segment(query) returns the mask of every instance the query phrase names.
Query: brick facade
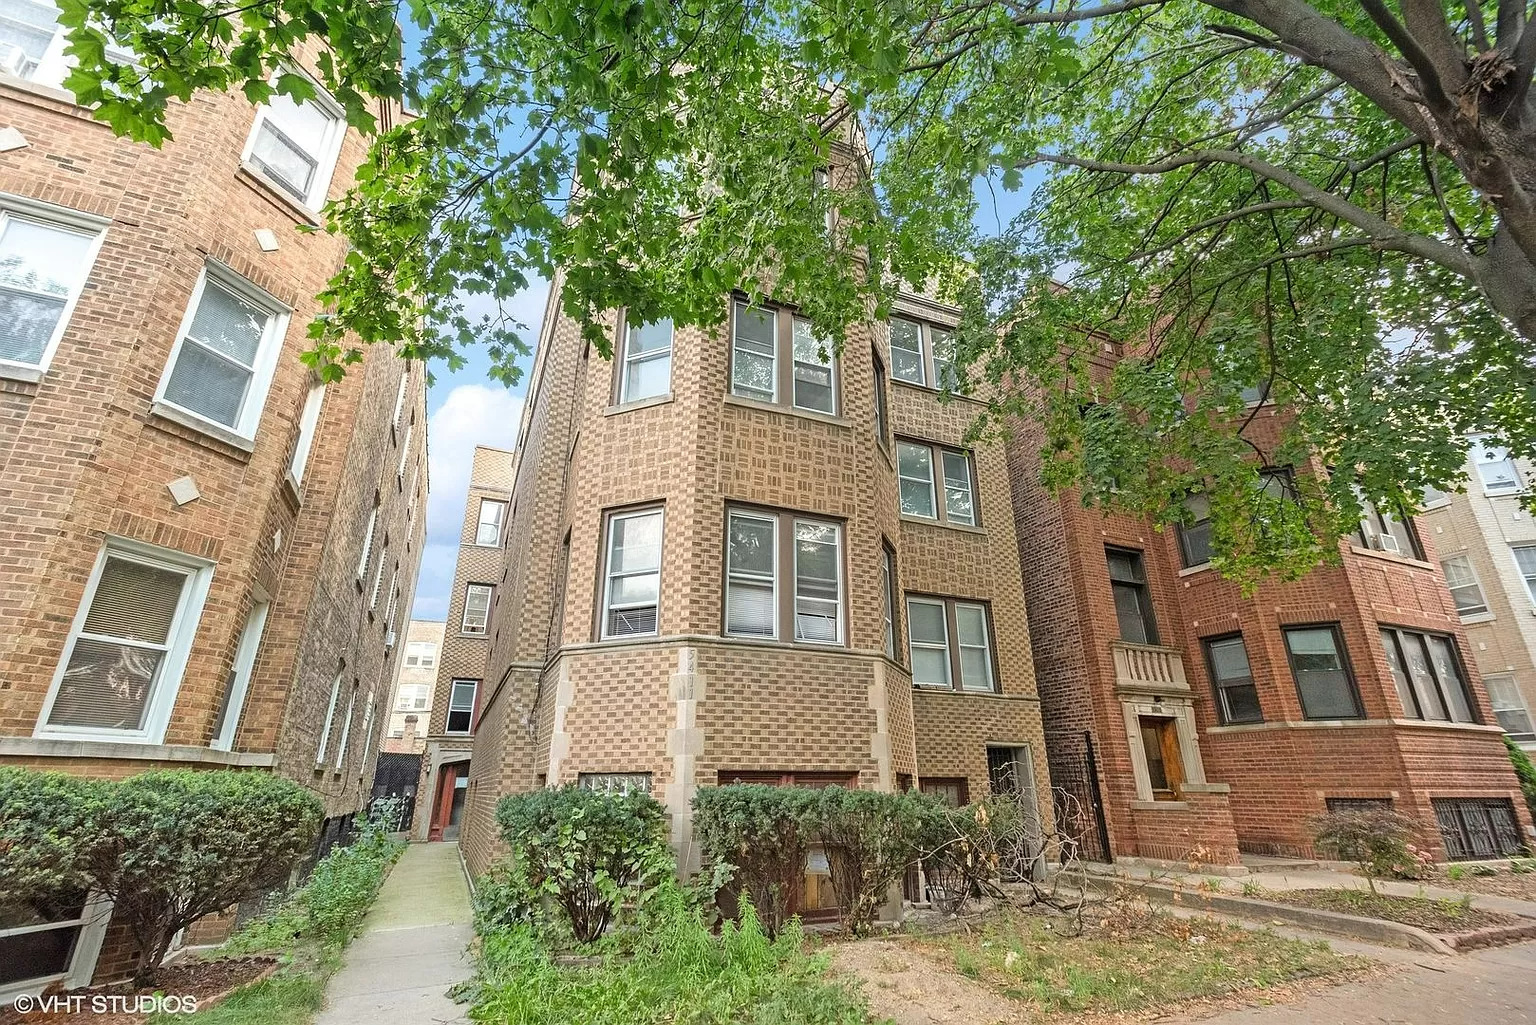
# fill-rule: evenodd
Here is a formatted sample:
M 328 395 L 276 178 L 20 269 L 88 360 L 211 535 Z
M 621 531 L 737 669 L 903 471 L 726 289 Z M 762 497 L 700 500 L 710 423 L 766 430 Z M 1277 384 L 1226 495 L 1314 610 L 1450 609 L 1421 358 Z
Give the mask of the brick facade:
M 399 650 L 393 632 L 412 602 L 423 541 L 426 481 L 425 373 L 378 346 L 326 389 L 298 485 L 289 477 L 312 376 L 299 359 L 319 293 L 345 257 L 345 240 L 325 233 L 299 233 L 318 216 L 287 198 L 240 159 L 256 110 L 239 95 L 200 96 L 168 113 L 174 139 L 158 149 L 116 138 L 57 89 L 0 74 L 0 125 L 20 133 L 26 145 L 0 153 L 0 208 L 48 222 L 82 214 L 100 221 L 101 247 L 50 361 L 41 371 L 0 363 L 0 676 L 0 761 L 113 779 L 156 767 L 243 767 L 279 772 L 315 791 L 331 818 L 356 812 L 368 790 Z M 193 558 L 207 592 L 198 616 L 190 599 L 181 613 L 188 639 L 183 664 L 168 656 L 155 685 L 164 720 L 133 737 L 109 729 L 72 736 L 43 728 L 81 604 L 108 543 L 156 558 Z M 285 333 L 274 339 L 270 384 L 248 441 L 169 408 L 155 397 L 204 267 L 223 268 L 291 310 Z M 216 738 L 247 617 L 263 601 L 268 610 L 228 748 Z M 339 197 L 366 151 L 363 138 L 346 131 L 328 194 Z M 113 928 L 95 976 L 113 975 L 131 954 L 115 947 Z M 316 764 L 336 680 L 340 679 L 324 763 Z M 366 567 L 359 573 L 366 522 L 378 510 Z M 91 978 L 90 965 L 74 965 L 70 980 Z M 194 486 L 177 500 L 169 485 Z
M 1044 815 L 1050 815 L 1043 743 L 1003 450 L 987 444 L 973 448 L 977 526 L 949 526 L 899 514 L 895 442 L 876 431 L 874 355 L 891 368 L 889 333 L 883 321 L 853 325 L 837 360 L 835 416 L 732 395 L 730 326 L 674 330 L 668 392 L 621 405 L 614 362 L 594 356 L 559 309 L 561 282 L 557 276 L 549 299 L 517 446 L 505 572 L 497 599 L 462 840 L 471 871 L 483 872 L 500 850 L 493 815 L 498 797 L 549 783 L 577 781 L 589 773 L 649 773 L 652 793 L 669 808 L 673 842 L 685 869 L 698 865 L 689 822 L 692 793 L 736 771 L 847 773 L 863 787 L 893 791 L 905 779 L 965 777 L 973 797 L 988 790 L 988 746 L 1027 749 Z M 726 510 L 737 507 L 820 518 L 841 527 L 842 642 L 834 645 L 724 635 Z M 895 554 L 896 591 L 986 603 L 995 688 L 990 693 L 922 690 L 912 686 L 904 602 L 897 598 L 894 658 L 885 653 L 882 550 Z M 659 596 L 655 634 L 602 640 L 605 536 L 610 513 L 643 508 L 663 510 Z M 936 392 L 885 376 L 891 436 L 966 449 L 964 434 L 978 407 L 966 399 L 943 403 Z M 913 296 L 902 301 L 905 314 L 942 323 L 950 313 Z M 611 316 L 606 327 L 618 345 L 623 318 Z
M 399 659 L 389 704 L 390 712 L 382 750 L 389 753 L 421 754 L 425 749 L 424 734 L 433 705 L 439 665 L 442 654 L 446 624 L 442 622 L 411 619 L 408 624 L 403 642 L 404 648 Z M 417 693 L 425 693 L 425 704 L 414 700 Z M 422 646 L 412 654 L 415 645 Z
M 1310 819 L 1325 812 L 1329 798 L 1390 799 L 1395 809 L 1419 822 L 1422 843 L 1445 858 L 1432 800 L 1439 798 L 1509 798 L 1522 832 L 1530 825 L 1472 654 L 1438 565 L 1433 532 L 1414 526 L 1424 558 L 1341 542 L 1340 566 L 1323 566 L 1295 582 L 1264 581 L 1249 596 L 1207 566 L 1183 567 L 1176 530 L 1083 506 L 1075 491 L 1051 496 L 1038 481 L 1041 435 L 1037 425 L 1018 422 L 1008 448 L 1036 668 L 1053 766 L 1079 756 L 1085 732 L 1095 743 L 1111 849 L 1119 855 L 1233 864 L 1240 853 L 1311 857 Z M 1473 722 L 1425 721 L 1404 709 L 1383 646 L 1383 626 L 1449 637 L 1465 680 Z M 1306 719 L 1287 652 L 1284 627 L 1336 625 L 1362 712 L 1356 718 Z M 1218 711 L 1205 642 L 1241 633 L 1263 721 L 1224 724 Z M 1129 645 L 1121 639 L 1105 547 L 1140 552 L 1158 636 L 1154 645 Z M 1142 719 L 1176 722 L 1186 784 L 1174 800 L 1156 800 L 1148 785 Z M 1261 447 L 1274 440 L 1282 412 L 1262 406 L 1253 424 Z

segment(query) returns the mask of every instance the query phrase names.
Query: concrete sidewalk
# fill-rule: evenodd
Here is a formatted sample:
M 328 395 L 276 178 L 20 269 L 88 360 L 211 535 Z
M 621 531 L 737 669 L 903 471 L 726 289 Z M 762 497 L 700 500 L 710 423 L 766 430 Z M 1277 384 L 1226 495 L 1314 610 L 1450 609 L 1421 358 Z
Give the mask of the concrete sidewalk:
M 387 878 L 358 938 L 346 949 L 344 965 L 329 982 L 325 1007 L 316 1018 L 316 1025 L 442 1025 L 467 1023 L 466 1006 L 453 1003 L 445 994 L 450 985 L 470 977 L 472 968 L 466 951 L 473 934 L 469 892 L 456 843 L 414 843 L 408 847 Z

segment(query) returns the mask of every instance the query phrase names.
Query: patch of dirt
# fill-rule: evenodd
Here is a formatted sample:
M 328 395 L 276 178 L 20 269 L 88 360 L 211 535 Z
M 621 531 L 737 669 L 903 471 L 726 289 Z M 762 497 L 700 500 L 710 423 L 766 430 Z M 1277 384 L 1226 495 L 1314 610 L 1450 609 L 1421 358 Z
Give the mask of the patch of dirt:
M 1451 900 L 1378 894 L 1363 890 L 1329 888 L 1264 891 L 1259 897 L 1267 901 L 1389 921 L 1421 928 L 1433 933 L 1449 934 L 1466 932 L 1494 926 L 1518 924 L 1531 921 L 1514 915 L 1482 909 Z
M 1023 1007 L 984 984 L 965 977 L 914 947 L 893 940 L 869 940 L 839 944 L 830 948 L 831 963 L 835 969 L 860 979 L 875 1020 L 890 1019 L 897 1025 L 1012 1025 L 1030 1020 Z
M 1439 878 L 1429 881 L 1426 885 L 1468 893 L 1499 896 L 1536 902 L 1536 872 L 1527 872 L 1522 874 L 1500 871 L 1496 876 L 1485 876 L 1469 874 L 1460 879 Z
M 204 961 L 188 957 L 164 966 L 153 986 L 140 988 L 124 983 L 47 995 L 36 1000 L 27 1012 L 19 1012 L 12 1006 L 0 1010 L 0 1025 L 139 1025 L 151 1016 L 153 994 L 195 999 L 199 1009 L 209 1006 L 209 1001 L 254 981 L 277 964 L 275 957 L 249 956 Z

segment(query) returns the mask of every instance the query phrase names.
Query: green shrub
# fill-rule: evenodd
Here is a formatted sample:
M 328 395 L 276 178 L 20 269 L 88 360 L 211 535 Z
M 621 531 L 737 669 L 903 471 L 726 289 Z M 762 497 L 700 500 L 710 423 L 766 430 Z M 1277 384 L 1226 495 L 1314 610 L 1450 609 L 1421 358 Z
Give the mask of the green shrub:
M 957 914 L 983 881 L 996 878 L 1018 827 L 1019 817 L 1010 801 L 999 802 L 988 800 L 956 808 L 929 797 L 914 795 L 917 805 L 917 825 L 914 840 L 928 889 L 927 895 L 936 910 L 946 914 Z
M 708 865 L 730 866 L 735 887 L 746 894 L 768 936 L 776 936 L 788 918 L 793 895 L 803 882 L 807 843 L 804 822 L 817 792 L 808 789 L 751 784 L 699 788 L 693 801 L 693 828 Z
M 134 977 L 141 983 L 151 981 L 176 933 L 201 918 L 285 883 L 295 865 L 313 848 L 322 813 L 320 802 L 299 784 L 262 772 L 174 770 L 148 772 L 96 788 L 93 817 L 97 837 L 90 843 L 84 872 L 95 887 L 114 901 L 116 917 L 126 922 L 140 949 Z
M 829 862 L 832 886 L 842 910 L 844 928 L 856 936 L 868 933 L 890 891 L 920 853 L 931 826 L 933 799 L 911 792 L 897 794 L 834 786 L 815 790 L 803 824 L 811 841 L 823 847 Z
M 664 813 L 661 805 L 642 791 L 613 794 L 579 787 L 575 784 L 508 796 L 497 805 L 497 819 L 518 869 L 533 895 L 550 898 L 563 912 L 564 920 L 577 940 L 588 943 L 600 937 L 625 900 L 672 871 L 672 859 L 664 835 Z
M 1367 811 L 1333 812 L 1314 820 L 1314 839 L 1318 850 L 1328 856 L 1355 863 L 1365 877 L 1372 892 L 1377 892 L 1375 881 L 1379 876 L 1396 875 L 1411 876 L 1422 869 L 1420 854 L 1411 842 L 1414 823 L 1393 811 L 1383 809 Z
M 1532 818 L 1536 820 L 1536 765 L 1519 745 L 1506 734 L 1503 739 L 1519 781 L 1520 786 Z
M 476 932 L 481 936 L 535 922 L 538 909 L 536 897 L 532 892 L 518 865 L 509 859 L 495 864 L 475 881 L 471 900 Z
M 84 872 L 89 846 L 98 838 L 94 820 L 99 804 L 96 794 L 103 784 L 56 772 L 39 772 L 20 768 L 0 767 L 0 906 L 21 905 L 47 900 L 51 894 L 85 889 L 90 883 Z

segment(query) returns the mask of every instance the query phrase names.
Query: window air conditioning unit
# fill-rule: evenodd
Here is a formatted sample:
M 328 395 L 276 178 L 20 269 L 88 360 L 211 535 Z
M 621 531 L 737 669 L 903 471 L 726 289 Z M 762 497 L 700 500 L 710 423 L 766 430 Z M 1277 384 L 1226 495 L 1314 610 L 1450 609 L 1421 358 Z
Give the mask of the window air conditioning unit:
M 388 649 L 392 649 L 396 642 L 396 634 L 394 630 L 389 630 L 386 634 L 384 642 L 386 650 Z
M 0 71 L 18 77 L 25 77 L 31 66 L 30 59 L 24 50 L 14 44 L 0 43 Z
M 1374 547 L 1383 552 L 1400 553 L 1401 549 L 1399 542 L 1395 536 L 1388 534 L 1378 534 L 1373 536 L 1372 541 Z

